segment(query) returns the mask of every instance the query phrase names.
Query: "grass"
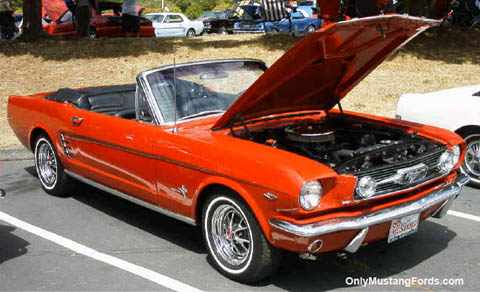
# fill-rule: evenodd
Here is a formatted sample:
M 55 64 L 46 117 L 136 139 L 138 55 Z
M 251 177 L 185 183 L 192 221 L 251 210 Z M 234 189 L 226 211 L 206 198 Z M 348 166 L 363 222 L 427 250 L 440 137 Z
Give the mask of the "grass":
M 177 47 L 176 58 L 178 63 L 199 60 L 238 57 L 260 58 L 271 64 L 298 40 L 281 35 L 270 38 L 263 36 L 241 35 L 232 36 L 207 36 L 189 39 L 110 39 L 93 41 L 81 40 L 48 39 L 33 43 L 5 42 L 0 43 L 0 119 L 0 147 L 20 145 L 18 141 L 11 130 L 6 119 L 7 101 L 9 95 L 24 95 L 54 90 L 64 87 L 77 87 L 132 83 L 139 72 L 173 62 L 173 43 Z M 480 31 L 437 30 L 424 34 L 381 65 L 352 91 L 342 102 L 344 108 L 373 114 L 394 117 L 397 98 L 405 92 L 421 93 L 443 89 L 480 83 Z

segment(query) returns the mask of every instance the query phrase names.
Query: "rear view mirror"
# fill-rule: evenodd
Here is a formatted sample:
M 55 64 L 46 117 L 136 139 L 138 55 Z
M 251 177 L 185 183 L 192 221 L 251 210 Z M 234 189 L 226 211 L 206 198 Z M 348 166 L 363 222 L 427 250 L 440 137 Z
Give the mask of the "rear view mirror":
M 220 71 L 216 71 L 218 72 L 209 72 L 201 74 L 199 78 L 201 79 L 199 80 L 213 79 L 228 78 L 229 76 L 230 75 L 226 72 Z

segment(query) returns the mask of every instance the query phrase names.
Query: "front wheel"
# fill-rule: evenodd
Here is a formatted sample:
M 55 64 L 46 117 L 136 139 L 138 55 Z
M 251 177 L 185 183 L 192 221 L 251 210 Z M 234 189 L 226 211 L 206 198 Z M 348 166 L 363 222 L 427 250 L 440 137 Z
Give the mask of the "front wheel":
M 210 197 L 203 207 L 202 218 L 202 231 L 209 256 L 214 267 L 226 276 L 236 281 L 247 283 L 257 281 L 269 276 L 274 272 L 280 261 L 281 257 L 281 251 L 270 245 L 264 236 L 257 222 L 249 208 L 232 194 L 226 193 L 218 193 Z
M 222 26 L 221 26 L 218 31 L 218 33 L 222 35 L 226 35 L 227 34 L 227 30 L 226 27 Z
M 480 189 L 480 131 L 471 131 L 471 130 L 460 134 L 466 142 L 467 146 L 467 150 L 463 164 L 461 166 L 461 171 L 465 174 L 469 176 L 471 180 L 469 184 L 470 185 Z
M 315 30 L 316 30 L 314 25 L 311 25 L 307 27 L 307 33 L 309 34 L 315 32 Z
M 65 174 L 64 168 L 56 153 L 52 143 L 46 136 L 41 135 L 37 139 L 35 145 L 34 157 L 35 159 L 35 164 L 38 177 L 45 192 L 56 196 L 63 197 L 67 196 L 73 184 L 73 180 Z

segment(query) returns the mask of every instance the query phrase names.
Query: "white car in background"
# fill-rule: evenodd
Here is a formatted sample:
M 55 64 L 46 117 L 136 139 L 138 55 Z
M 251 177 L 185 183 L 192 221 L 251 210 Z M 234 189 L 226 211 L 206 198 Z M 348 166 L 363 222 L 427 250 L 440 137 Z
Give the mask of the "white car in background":
M 400 97 L 397 106 L 396 118 L 435 126 L 455 132 L 464 138 L 467 144 L 467 151 L 464 162 L 460 170 L 471 178 L 470 185 L 480 188 L 480 84 L 477 85 L 450 89 L 423 94 L 405 94 Z
M 194 21 L 190 20 L 184 15 L 181 13 L 166 12 L 162 13 L 149 13 L 143 16 L 152 21 L 152 24 L 155 29 L 155 37 L 188 37 L 197 36 L 202 34 L 204 29 L 203 21 Z

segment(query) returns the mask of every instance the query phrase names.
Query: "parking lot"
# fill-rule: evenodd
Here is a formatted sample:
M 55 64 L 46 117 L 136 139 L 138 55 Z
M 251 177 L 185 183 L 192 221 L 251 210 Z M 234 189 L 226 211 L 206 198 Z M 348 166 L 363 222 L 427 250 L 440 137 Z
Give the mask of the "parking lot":
M 379 242 L 361 248 L 356 254 L 340 257 L 335 253 L 321 255 L 314 261 L 301 260 L 295 254 L 286 254 L 279 270 L 274 276 L 254 285 L 244 285 L 229 280 L 217 272 L 209 265 L 200 230 L 85 185 L 80 185 L 69 198 L 59 198 L 50 196 L 43 192 L 37 179 L 32 160 L 3 162 L 0 174 L 0 187 L 6 190 L 7 197 L 0 201 L 0 291 L 50 290 L 110 290 L 114 291 L 145 290 L 189 290 L 219 291 L 268 290 L 329 290 L 333 289 L 364 290 L 427 290 L 478 291 L 480 287 L 478 280 L 480 269 L 480 191 L 466 186 L 452 208 L 453 212 L 441 219 L 430 219 L 421 224 L 417 233 L 390 245 L 385 242 Z M 353 280 L 371 277 L 387 279 L 382 285 L 351 285 Z M 457 283 L 451 285 L 435 284 L 434 280 L 452 282 L 456 279 Z

